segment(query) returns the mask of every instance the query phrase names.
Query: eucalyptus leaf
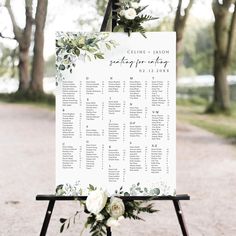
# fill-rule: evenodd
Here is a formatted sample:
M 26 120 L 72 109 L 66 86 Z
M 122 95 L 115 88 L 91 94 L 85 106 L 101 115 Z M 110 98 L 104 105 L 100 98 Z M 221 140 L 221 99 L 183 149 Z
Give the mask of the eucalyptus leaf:
M 63 218 L 60 218 L 60 223 L 62 223 L 66 222 L 67 219 Z
M 111 46 L 107 43 L 105 44 L 108 50 L 111 50 Z
M 62 233 L 64 229 L 65 224 L 62 224 L 61 228 L 60 229 L 60 233 Z
M 62 63 L 59 67 L 59 70 L 65 70 L 65 67 Z

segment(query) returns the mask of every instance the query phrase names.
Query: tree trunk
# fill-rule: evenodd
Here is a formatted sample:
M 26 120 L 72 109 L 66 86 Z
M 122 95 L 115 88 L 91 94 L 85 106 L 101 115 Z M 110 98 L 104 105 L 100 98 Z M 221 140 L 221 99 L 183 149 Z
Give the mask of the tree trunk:
M 10 0 L 6 0 L 5 5 L 7 9 L 12 23 L 14 35 L 15 37 L 14 39 L 18 42 L 19 46 L 19 62 L 18 66 L 19 72 L 19 87 L 18 92 L 23 92 L 24 94 L 28 88 L 30 79 L 29 74 L 29 50 L 31 41 L 32 23 L 33 25 L 32 14 L 32 0 L 25 0 L 25 15 L 26 21 L 24 29 L 21 29 L 18 25 L 16 21 L 15 16 L 12 10 L 11 6 L 11 2 Z
M 227 80 L 228 69 L 228 65 L 225 65 L 224 62 L 218 52 L 216 50 L 215 54 L 214 69 L 214 75 L 215 79 L 214 84 L 214 103 L 213 107 L 215 111 L 221 110 L 222 111 L 228 111 L 230 108 L 230 99 L 229 88 Z
M 176 33 L 176 52 L 177 56 L 176 71 L 177 77 L 176 75 L 177 80 L 179 76 L 179 69 L 182 64 L 182 48 L 184 31 L 186 26 L 186 22 L 189 16 L 190 10 L 194 2 L 194 0 L 189 0 L 189 3 L 187 7 L 183 10 L 182 7 L 182 0 L 179 0 L 178 3 L 174 24 L 174 30 Z M 181 13 L 184 11 L 184 14 Z
M 178 80 L 179 76 L 179 68 L 182 66 L 183 62 L 182 49 L 183 51 L 183 30 L 185 29 L 181 28 L 183 26 L 178 26 L 178 29 L 176 31 L 176 58 L 177 56 L 176 61 L 176 77 Z
M 213 74 L 215 79 L 214 84 L 214 92 L 213 103 L 209 110 L 215 112 L 228 112 L 230 109 L 230 95 L 228 81 L 227 82 L 228 69 L 230 65 L 230 59 L 231 57 L 236 25 L 236 1 L 234 1 L 235 7 L 234 12 L 231 18 L 231 14 L 229 10 L 233 1 L 231 0 L 224 0 L 222 4 L 217 1 L 219 0 L 214 0 L 212 7 L 215 18 L 214 28 L 215 40 L 214 66 Z
M 43 87 L 44 67 L 44 59 L 43 55 L 44 43 L 44 30 L 47 12 L 47 10 L 48 0 L 38 0 L 36 12 L 35 23 L 36 26 L 35 30 L 34 47 L 33 53 L 34 52 L 33 58 L 32 69 L 32 73 L 30 86 L 30 90 L 35 93 L 43 93 Z
M 19 47 L 19 62 L 18 66 L 19 80 L 19 87 L 18 92 L 25 92 L 28 88 L 30 79 L 29 76 L 29 49 L 27 48 L 22 48 L 20 45 Z

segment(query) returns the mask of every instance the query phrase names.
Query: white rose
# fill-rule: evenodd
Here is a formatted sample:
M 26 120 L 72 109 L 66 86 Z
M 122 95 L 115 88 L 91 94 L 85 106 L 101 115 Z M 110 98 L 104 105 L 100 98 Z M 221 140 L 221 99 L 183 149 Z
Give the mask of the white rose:
M 109 227 L 116 227 L 120 225 L 119 221 L 116 219 L 112 217 L 110 217 L 107 221 L 106 225 Z
M 117 219 L 124 214 L 125 210 L 125 207 L 123 202 L 122 199 L 115 197 L 113 198 L 111 198 L 109 208 L 109 213 L 113 218 Z
M 121 10 L 119 13 L 120 16 L 124 16 L 125 14 L 125 10 Z
M 100 213 L 101 210 L 105 207 L 107 200 L 107 196 L 106 192 L 97 189 L 91 192 L 90 192 L 86 200 L 86 206 L 88 211 L 96 215 Z
M 131 2 L 130 5 L 132 8 L 137 9 L 139 6 L 140 5 L 136 2 Z
M 98 221 L 102 221 L 104 218 L 105 217 L 101 214 L 97 214 L 99 215 L 96 215 L 96 220 Z
M 137 14 L 135 10 L 136 9 L 130 8 L 126 10 L 125 11 L 124 15 L 126 19 L 131 20 L 135 19 L 135 18 Z

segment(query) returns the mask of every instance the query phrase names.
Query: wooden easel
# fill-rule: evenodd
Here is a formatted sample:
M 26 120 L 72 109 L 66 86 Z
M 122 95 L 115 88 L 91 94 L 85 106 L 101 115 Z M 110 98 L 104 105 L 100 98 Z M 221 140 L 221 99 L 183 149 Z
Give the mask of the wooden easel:
M 123 196 L 121 197 L 123 201 L 146 200 L 152 198 L 152 200 L 161 200 L 172 201 L 173 203 L 178 220 L 183 236 L 189 236 L 181 207 L 180 202 L 182 200 L 190 200 L 190 196 L 186 194 L 181 194 L 183 195 L 169 196 L 160 196 L 156 197 L 146 196 Z M 66 196 L 46 195 L 37 195 L 35 200 L 42 201 L 49 201 L 48 205 L 43 224 L 41 229 L 40 236 L 45 236 L 47 232 L 48 227 L 54 207 L 56 201 L 67 201 L 82 200 L 86 200 L 87 196 Z M 118 0 L 109 0 L 101 27 L 100 31 L 107 31 L 109 19 L 111 15 L 113 16 L 118 13 L 114 12 L 117 8 L 116 2 L 117 4 Z M 112 32 L 114 28 L 117 24 L 116 19 L 112 18 L 111 27 Z M 107 236 L 111 236 L 112 235 L 111 228 L 107 226 Z
M 45 216 L 43 224 L 41 229 L 40 236 L 45 236 L 47 232 L 48 227 L 54 207 L 56 201 L 67 201 L 82 200 L 86 200 L 87 196 L 66 196 L 46 195 L 37 195 L 35 200 L 42 201 L 49 201 L 48 207 Z M 180 201 L 183 200 L 190 200 L 190 196 L 186 194 L 181 194 L 183 195 L 169 196 L 152 197 L 152 200 L 162 200 L 171 201 L 173 202 L 176 213 L 182 232 L 183 236 L 189 236 L 185 222 L 182 209 L 181 208 Z M 121 197 L 123 201 L 146 200 L 147 200 L 151 198 L 150 196 L 125 196 Z M 107 236 L 111 236 L 112 235 L 111 228 L 107 227 Z

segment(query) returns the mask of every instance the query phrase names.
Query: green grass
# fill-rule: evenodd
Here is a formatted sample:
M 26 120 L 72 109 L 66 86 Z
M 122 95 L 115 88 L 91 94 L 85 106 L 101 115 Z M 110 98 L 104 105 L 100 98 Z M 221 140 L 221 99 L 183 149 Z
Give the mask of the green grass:
M 232 104 L 232 110 L 231 115 L 219 114 L 206 114 L 205 111 L 208 105 L 207 101 L 202 100 L 198 100 L 198 99 L 193 101 L 189 100 L 185 100 L 181 99 L 182 100 L 177 100 L 177 119 L 183 122 L 186 122 L 204 129 L 221 136 L 230 139 L 234 142 L 236 141 L 236 104 Z
M 177 107 L 178 105 L 181 106 L 187 106 L 198 105 L 207 106 L 208 104 L 207 100 L 203 98 L 196 96 L 194 96 L 188 99 L 177 99 L 176 104 L 177 102 Z
M 46 108 L 52 110 L 56 109 L 55 108 L 55 96 L 50 94 L 28 94 L 15 93 L 11 94 L 0 94 L 0 102 L 10 103 L 25 104 L 34 106 L 42 108 Z
M 225 124 L 221 124 L 219 125 L 210 121 L 204 121 L 204 122 L 201 120 L 191 120 L 190 118 L 190 123 L 194 125 L 205 129 L 213 133 L 223 136 L 223 137 L 236 139 L 236 127 L 233 127 L 233 128 Z

